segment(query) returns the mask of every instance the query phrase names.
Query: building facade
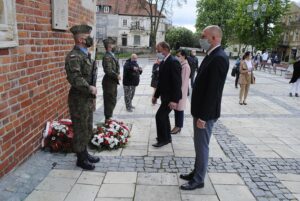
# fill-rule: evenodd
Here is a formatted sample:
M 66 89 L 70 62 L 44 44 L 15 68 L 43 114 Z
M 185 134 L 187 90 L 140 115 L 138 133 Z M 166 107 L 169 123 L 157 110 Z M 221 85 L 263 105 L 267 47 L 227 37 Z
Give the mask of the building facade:
M 293 2 L 291 2 L 289 10 L 287 11 L 285 15 L 282 19 L 283 27 L 284 32 L 283 32 L 281 41 L 279 42 L 278 51 L 279 55 L 282 55 L 282 60 L 287 61 L 296 59 L 296 57 L 300 56 L 300 7 L 297 3 Z
M 70 27 L 76 24 L 87 23 L 85 24 L 95 25 L 95 17 L 96 0 L 32 0 L 28 1 L 20 0 L 0 0 L 0 116 L 0 177 L 21 163 L 40 147 L 45 122 L 69 117 L 67 99 L 69 87 L 64 68 L 64 62 L 66 54 L 73 48 L 74 44 L 73 36 L 69 31 Z
M 121 1 L 113 0 L 109 1 L 103 0 L 99 0 L 97 6 L 96 12 L 97 18 L 96 26 L 97 28 L 96 37 L 99 42 L 108 37 L 111 37 L 117 41 L 117 45 L 121 48 L 149 48 L 149 44 L 151 24 L 150 18 L 148 14 L 144 9 L 140 7 L 137 0 L 127 0 Z M 158 29 L 156 39 L 157 42 L 164 41 L 165 39 L 166 25 L 166 21 L 164 17 L 162 17 Z

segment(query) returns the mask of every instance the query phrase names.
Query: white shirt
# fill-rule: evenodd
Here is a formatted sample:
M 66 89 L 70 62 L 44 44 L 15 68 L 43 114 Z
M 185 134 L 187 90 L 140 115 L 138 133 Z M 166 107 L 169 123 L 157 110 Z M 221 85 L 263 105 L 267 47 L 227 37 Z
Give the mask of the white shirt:
M 245 60 L 246 65 L 248 69 L 248 71 L 251 71 L 253 67 L 252 62 L 252 60 Z
M 210 55 L 212 51 L 219 47 L 221 45 L 218 45 L 216 46 L 207 52 L 207 55 Z
M 267 52 L 265 52 L 264 54 L 263 52 L 262 59 L 262 60 L 267 61 L 268 60 L 268 56 L 269 56 Z

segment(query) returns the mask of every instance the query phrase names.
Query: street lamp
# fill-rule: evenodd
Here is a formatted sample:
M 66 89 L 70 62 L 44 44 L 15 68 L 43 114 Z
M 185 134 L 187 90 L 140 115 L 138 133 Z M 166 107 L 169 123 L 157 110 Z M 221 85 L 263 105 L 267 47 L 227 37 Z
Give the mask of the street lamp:
M 262 5 L 260 5 L 259 0 L 255 1 L 253 4 L 249 4 L 247 7 L 247 13 L 250 14 L 252 13 L 252 17 L 253 17 L 255 21 L 260 15 L 265 13 L 267 8 L 267 6 L 264 2 Z

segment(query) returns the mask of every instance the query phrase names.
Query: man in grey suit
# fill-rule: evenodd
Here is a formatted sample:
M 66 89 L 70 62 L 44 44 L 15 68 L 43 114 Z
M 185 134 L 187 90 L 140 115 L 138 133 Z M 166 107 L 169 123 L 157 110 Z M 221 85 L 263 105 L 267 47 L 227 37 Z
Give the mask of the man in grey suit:
M 197 73 L 193 88 L 191 100 L 191 113 L 193 117 L 194 129 L 194 142 L 196 154 L 196 157 L 194 169 L 190 174 L 181 174 L 180 178 L 190 181 L 188 183 L 184 184 L 180 187 L 183 190 L 193 190 L 197 188 L 204 188 L 204 181 L 208 165 L 209 149 L 209 144 L 214 124 L 220 116 L 222 94 L 229 66 L 229 59 L 221 47 L 222 31 L 217 25 L 212 25 L 205 28 L 202 33 L 200 41 L 201 47 L 206 51 L 207 55 L 203 60 Z

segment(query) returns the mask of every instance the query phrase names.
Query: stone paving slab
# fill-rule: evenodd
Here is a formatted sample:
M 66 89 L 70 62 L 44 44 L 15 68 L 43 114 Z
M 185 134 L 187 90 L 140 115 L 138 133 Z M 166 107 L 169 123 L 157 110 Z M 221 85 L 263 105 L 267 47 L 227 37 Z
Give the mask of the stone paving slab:
M 234 185 L 214 185 L 214 189 L 215 188 L 219 198 L 220 198 L 221 201 L 242 201 L 240 200 L 247 201 L 256 201 L 256 200 L 253 196 L 249 190 L 246 186 Z
M 181 201 L 180 195 L 179 191 L 178 186 L 161 186 L 141 185 L 137 185 L 136 190 L 136 194 L 134 200 L 135 201 L 151 201 L 155 200 L 160 201 Z
M 134 184 L 102 184 L 102 185 L 98 194 L 97 197 L 112 198 L 131 198 L 131 200 L 134 196 L 135 186 Z
M 89 185 L 81 184 L 75 184 L 74 186 L 66 198 L 65 201 L 94 201 L 95 197 L 96 197 L 97 193 L 99 190 L 100 186 Z
M 27 201 L 64 201 L 66 196 L 67 196 L 68 192 L 59 192 L 43 191 L 35 190 L 24 200 Z

